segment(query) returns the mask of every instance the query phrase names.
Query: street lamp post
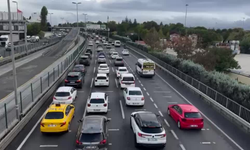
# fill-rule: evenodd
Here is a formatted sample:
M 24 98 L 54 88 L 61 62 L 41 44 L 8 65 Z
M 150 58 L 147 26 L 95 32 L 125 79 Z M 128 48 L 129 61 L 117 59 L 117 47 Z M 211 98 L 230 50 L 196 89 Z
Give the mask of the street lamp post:
M 188 4 L 185 5 L 186 7 L 185 20 L 185 32 L 187 36 L 187 28 L 186 24 L 187 20 L 187 12 Z
M 73 2 L 71 3 L 76 5 L 77 18 L 77 28 L 78 26 L 78 5 L 82 3 L 80 2 Z
M 13 40 L 12 26 L 11 15 L 10 4 L 10 0 L 7 0 L 8 10 L 8 17 L 9 25 L 10 35 L 11 49 L 12 65 L 13 69 L 12 67 L 13 71 L 13 78 L 14 88 L 13 86 L 14 90 L 15 100 L 16 116 L 16 119 L 20 120 L 18 119 L 20 119 L 19 114 L 18 96 L 16 95 L 18 95 L 17 90 L 17 81 L 15 61 L 14 49 Z
M 87 14 L 83 13 L 84 17 L 85 29 L 87 27 L 86 24 L 86 18 Z
M 109 40 L 109 26 L 108 28 L 109 20 L 109 16 L 107 16 L 107 24 L 108 36 L 108 42 Z
M 51 15 L 53 15 L 53 13 L 49 13 L 50 17 L 50 23 L 51 27 L 52 25 Z

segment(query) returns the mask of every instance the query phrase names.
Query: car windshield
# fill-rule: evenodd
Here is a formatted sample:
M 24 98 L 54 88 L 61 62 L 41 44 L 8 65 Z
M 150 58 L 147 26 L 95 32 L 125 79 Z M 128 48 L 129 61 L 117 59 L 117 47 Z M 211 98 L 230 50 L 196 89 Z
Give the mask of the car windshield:
M 68 92 L 56 92 L 55 96 L 58 97 L 65 97 L 70 96 L 70 93 Z
M 127 71 L 127 69 L 119 69 L 119 71 L 123 72 Z
M 82 142 L 100 142 L 102 139 L 102 134 L 100 133 L 82 133 L 80 140 Z
M 140 91 L 129 91 L 129 95 L 142 95 L 142 92 Z
M 198 112 L 185 112 L 184 114 L 185 118 L 202 118 L 200 113 Z
M 90 103 L 96 103 L 96 104 L 100 103 L 104 103 L 104 99 L 98 98 L 94 99 L 92 99 L 91 98 Z
M 45 115 L 45 119 L 63 119 L 64 117 L 64 116 L 63 112 L 49 112 Z
M 134 81 L 134 78 L 132 77 L 123 77 L 123 81 Z

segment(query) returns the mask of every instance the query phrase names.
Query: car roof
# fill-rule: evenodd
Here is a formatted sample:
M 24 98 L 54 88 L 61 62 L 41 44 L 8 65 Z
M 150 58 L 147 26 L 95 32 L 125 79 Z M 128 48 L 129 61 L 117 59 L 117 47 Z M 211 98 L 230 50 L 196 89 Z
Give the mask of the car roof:
M 88 56 L 86 55 L 81 55 L 80 58 L 88 58 Z
M 105 97 L 105 93 L 103 92 L 92 92 L 91 95 L 90 99 L 91 97 L 91 99 L 94 98 L 104 98 Z
M 161 125 L 158 119 L 157 118 L 156 114 L 155 114 L 151 112 L 145 112 L 147 111 L 143 112 L 137 113 L 140 119 L 142 127 L 161 127 Z
M 181 108 L 184 112 L 199 112 L 199 111 L 195 106 L 188 104 L 178 104 L 179 108 L 180 106 Z
M 103 76 L 107 77 L 107 74 L 100 74 L 102 73 L 99 74 L 98 72 L 97 77 Z
M 69 104 L 51 104 L 47 110 L 47 112 L 64 112 L 64 111 Z
M 56 92 L 71 92 L 69 91 L 73 88 L 69 86 L 61 86 L 63 87 L 59 87 Z
M 85 133 L 99 133 L 104 131 L 103 126 L 104 120 L 105 122 L 106 117 L 102 116 L 88 116 L 84 117 L 84 118 L 82 126 L 82 131 L 80 132 Z
M 101 64 L 98 66 L 109 66 L 106 64 Z
M 121 76 L 126 77 L 134 77 L 134 75 L 130 73 L 124 73 L 126 74 L 121 74 Z
M 139 87 L 127 87 L 127 90 L 130 91 L 141 91 L 141 88 Z
M 78 64 L 73 67 L 84 67 L 84 65 L 82 64 Z
M 118 67 L 118 70 L 123 69 L 127 69 L 127 67 Z
M 124 59 L 121 57 L 116 57 L 116 59 Z
M 68 76 L 77 76 L 81 74 L 80 72 L 70 72 L 69 71 Z

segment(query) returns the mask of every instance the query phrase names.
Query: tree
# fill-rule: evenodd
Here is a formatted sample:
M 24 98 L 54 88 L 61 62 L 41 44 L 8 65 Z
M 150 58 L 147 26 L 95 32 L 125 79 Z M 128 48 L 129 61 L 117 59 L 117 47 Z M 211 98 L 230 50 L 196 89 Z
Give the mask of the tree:
M 250 54 L 250 34 L 246 34 L 243 38 L 241 42 L 240 43 L 241 53 Z
M 27 27 L 27 34 L 31 36 L 36 35 L 38 35 L 41 30 L 41 25 L 38 23 L 30 23 L 32 24 L 28 24 Z
M 40 16 L 41 18 L 41 29 L 44 31 L 48 30 L 47 29 L 47 19 L 48 11 L 46 7 L 44 5 L 41 10 Z
M 173 45 L 174 50 L 177 54 L 177 57 L 183 59 L 192 59 L 193 56 L 195 51 L 195 46 L 194 48 L 193 43 L 191 39 L 187 37 L 180 37 Z
M 144 38 L 143 37 L 144 42 L 148 45 L 154 50 L 159 47 L 160 44 L 159 35 L 155 28 L 151 28 Z
M 135 31 L 137 33 L 138 37 L 138 42 L 142 37 L 143 28 L 144 28 L 142 24 L 140 24 L 136 26 Z

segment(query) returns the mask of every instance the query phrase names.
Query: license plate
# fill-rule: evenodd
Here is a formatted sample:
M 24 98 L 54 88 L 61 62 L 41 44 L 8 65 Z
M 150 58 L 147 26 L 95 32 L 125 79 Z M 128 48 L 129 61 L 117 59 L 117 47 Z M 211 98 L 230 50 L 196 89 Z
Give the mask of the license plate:
M 49 125 L 47 126 L 49 127 L 55 127 L 57 125 L 51 124 Z
M 190 127 L 199 127 L 196 125 L 190 125 Z
M 89 149 L 96 149 L 98 147 L 96 146 L 87 146 L 84 148 Z
M 61 104 L 65 104 L 65 102 L 58 102 Z
M 133 103 L 133 105 L 138 105 L 138 103 Z
M 69 82 L 72 83 L 76 83 L 74 82 Z
M 99 83 L 99 85 L 104 85 L 104 83 Z
M 94 111 L 100 111 L 100 109 L 94 109 Z
M 147 140 L 149 141 L 157 141 L 157 139 L 153 138 L 149 139 Z

